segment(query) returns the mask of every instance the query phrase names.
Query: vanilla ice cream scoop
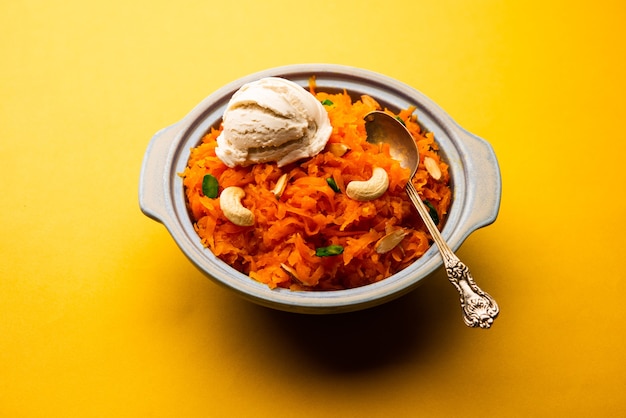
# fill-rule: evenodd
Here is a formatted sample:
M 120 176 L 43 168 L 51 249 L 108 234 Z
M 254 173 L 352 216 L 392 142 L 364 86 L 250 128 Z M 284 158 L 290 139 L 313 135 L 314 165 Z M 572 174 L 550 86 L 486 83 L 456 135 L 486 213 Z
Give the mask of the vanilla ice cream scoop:
M 266 162 L 276 162 L 279 167 L 304 158 L 312 157 L 322 151 L 330 136 L 332 129 L 328 115 L 322 104 L 309 92 L 294 82 L 279 77 L 268 77 L 244 85 L 231 97 L 223 116 L 223 131 L 218 137 L 215 151 L 219 159 L 230 167 Z

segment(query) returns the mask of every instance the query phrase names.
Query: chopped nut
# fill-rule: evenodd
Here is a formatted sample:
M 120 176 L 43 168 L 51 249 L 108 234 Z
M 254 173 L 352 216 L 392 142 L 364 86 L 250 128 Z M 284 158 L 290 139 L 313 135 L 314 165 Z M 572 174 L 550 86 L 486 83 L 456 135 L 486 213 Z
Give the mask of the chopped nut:
M 280 198 L 282 195 L 284 191 L 287 184 L 287 180 L 288 176 L 285 172 L 278 180 L 272 192 L 276 197 L 276 198 Z
M 388 252 L 395 248 L 404 238 L 408 233 L 404 228 L 400 228 L 388 233 L 377 242 L 375 247 L 376 253 L 383 254 Z
M 292 277 L 292 278 L 300 283 L 302 283 L 297 274 L 297 273 L 294 268 L 291 267 L 283 263 L 281 263 L 280 266 L 284 271 Z
M 254 224 L 255 218 L 253 213 L 248 209 L 243 206 L 241 200 L 245 194 L 244 190 L 239 187 L 231 186 L 223 190 L 220 196 L 220 206 L 226 218 L 237 226 L 250 226 Z
M 337 157 L 340 157 L 344 155 L 350 148 L 346 145 L 342 143 L 332 143 L 328 144 L 328 149 L 331 153 Z
M 387 191 L 389 184 L 389 180 L 387 172 L 382 167 L 374 167 L 371 178 L 365 181 L 359 181 L 357 180 L 349 182 L 346 188 L 346 193 L 351 199 L 359 201 L 368 201 L 376 199 L 383 195 Z
M 426 156 L 424 159 L 424 165 L 426 169 L 433 179 L 438 180 L 441 178 L 442 174 L 440 169 L 438 165 L 434 159 L 430 157 Z

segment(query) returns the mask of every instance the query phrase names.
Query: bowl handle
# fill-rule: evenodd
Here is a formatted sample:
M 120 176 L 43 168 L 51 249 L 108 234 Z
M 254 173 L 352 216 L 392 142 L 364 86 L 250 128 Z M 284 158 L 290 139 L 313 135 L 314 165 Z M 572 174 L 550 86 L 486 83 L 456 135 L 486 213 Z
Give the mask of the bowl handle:
M 165 175 L 167 168 L 167 163 L 172 140 L 178 132 L 175 124 L 157 132 L 151 139 L 144 157 L 140 174 L 139 189 L 139 205 L 142 212 L 147 216 L 158 222 L 165 223 L 168 215 L 167 207 L 171 204 L 166 200 L 167 179 Z
M 468 218 L 466 224 L 469 228 L 468 234 L 475 230 L 489 225 L 495 221 L 499 212 L 502 184 L 500 169 L 495 153 L 491 145 L 483 139 L 461 128 L 461 136 L 468 152 L 469 160 L 466 174 L 475 187 L 469 188 L 469 203 L 467 212 Z

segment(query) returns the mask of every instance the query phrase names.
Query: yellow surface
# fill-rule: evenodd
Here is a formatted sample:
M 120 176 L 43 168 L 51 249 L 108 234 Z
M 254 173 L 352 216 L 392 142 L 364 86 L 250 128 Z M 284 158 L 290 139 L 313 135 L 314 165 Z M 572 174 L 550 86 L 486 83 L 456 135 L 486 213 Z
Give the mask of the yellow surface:
M 397 417 L 412 416 L 477 417 L 576 416 L 613 417 L 626 415 L 626 275 L 622 261 L 626 240 L 625 156 L 626 88 L 626 7 L 623 1 L 401 1 L 396 3 L 328 0 L 305 2 L 268 0 L 232 2 L 184 1 L 13 1 L 0 5 L 0 185 L 0 417 L 228 417 Z M 264 309 L 243 301 L 205 278 L 186 260 L 163 227 L 140 214 L 137 199 L 139 168 L 151 134 L 181 118 L 199 101 L 227 82 L 268 67 L 305 62 L 325 62 L 357 66 L 385 74 L 418 88 L 448 111 L 463 127 L 491 141 L 501 164 L 504 189 L 498 222 L 471 235 L 459 252 L 481 285 L 499 300 L 502 312 L 491 331 L 467 329 L 460 319 L 457 296 L 440 271 L 419 289 L 398 301 L 363 312 L 331 317 L 298 316 Z

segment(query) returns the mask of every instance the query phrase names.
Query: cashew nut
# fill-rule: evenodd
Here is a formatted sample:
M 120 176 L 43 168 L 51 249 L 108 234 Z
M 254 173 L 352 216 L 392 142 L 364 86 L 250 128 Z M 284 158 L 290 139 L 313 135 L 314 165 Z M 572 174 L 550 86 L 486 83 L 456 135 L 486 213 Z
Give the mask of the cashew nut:
M 382 168 L 376 166 L 373 170 L 371 178 L 366 181 L 351 181 L 346 188 L 346 194 L 351 198 L 358 201 L 367 201 L 377 199 L 385 193 L 389 185 L 388 173 Z
M 254 224 L 254 214 L 242 205 L 241 200 L 245 195 L 244 190 L 239 187 L 231 186 L 223 190 L 220 196 L 220 206 L 227 219 L 239 226 L 250 226 Z

